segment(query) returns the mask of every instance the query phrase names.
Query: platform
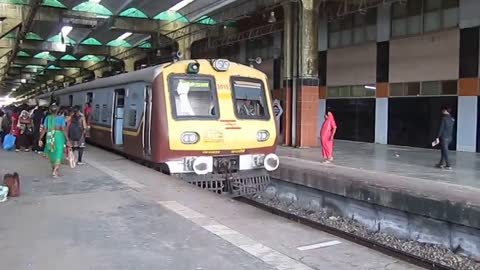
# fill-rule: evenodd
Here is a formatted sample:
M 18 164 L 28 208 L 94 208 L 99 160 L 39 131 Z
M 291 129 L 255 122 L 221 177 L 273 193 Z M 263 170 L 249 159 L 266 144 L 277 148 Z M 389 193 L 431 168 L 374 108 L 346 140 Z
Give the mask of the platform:
M 85 159 L 88 164 L 74 169 L 62 167 L 62 177 L 55 179 L 50 177 L 49 164 L 47 160 L 33 153 L 16 153 L 0 151 L 0 170 L 3 174 L 16 171 L 21 175 L 22 195 L 0 204 L 0 259 L 3 269 L 133 269 L 137 270 L 166 269 L 196 270 L 217 269 L 373 269 L 417 269 L 412 266 L 330 235 L 272 215 L 252 207 L 216 194 L 193 187 L 175 178 L 169 177 L 116 155 L 88 146 Z M 300 251 L 298 247 L 339 239 L 340 244 L 328 247 Z
M 451 171 L 438 169 L 433 166 L 439 160 L 440 152 L 435 150 L 392 146 L 352 142 L 338 141 L 335 145 L 335 160 L 333 164 L 325 165 L 321 163 L 321 149 L 317 148 L 304 149 L 280 147 L 278 151 L 281 158 L 281 167 L 273 174 L 277 178 L 349 198 L 383 206 L 475 228 L 480 228 L 480 155 L 472 153 L 451 152 L 451 157 L 454 169 Z

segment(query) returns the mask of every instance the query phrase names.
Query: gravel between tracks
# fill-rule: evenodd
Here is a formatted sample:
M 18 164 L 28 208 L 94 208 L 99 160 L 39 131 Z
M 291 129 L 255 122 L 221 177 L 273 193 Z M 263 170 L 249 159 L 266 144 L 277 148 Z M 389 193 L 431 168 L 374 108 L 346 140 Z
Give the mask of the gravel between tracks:
M 271 199 L 256 195 L 253 199 L 261 203 L 311 220 L 349 233 L 387 245 L 396 249 L 416 255 L 455 269 L 464 270 L 480 270 L 480 263 L 472 259 L 462 255 L 456 254 L 451 250 L 442 246 L 418 242 L 413 240 L 401 239 L 391 235 L 379 232 L 374 232 L 368 231 L 366 227 L 354 220 L 349 218 L 334 216 L 327 209 L 323 209 L 319 211 L 306 210 L 301 208 L 293 203 L 286 203 L 275 198 Z

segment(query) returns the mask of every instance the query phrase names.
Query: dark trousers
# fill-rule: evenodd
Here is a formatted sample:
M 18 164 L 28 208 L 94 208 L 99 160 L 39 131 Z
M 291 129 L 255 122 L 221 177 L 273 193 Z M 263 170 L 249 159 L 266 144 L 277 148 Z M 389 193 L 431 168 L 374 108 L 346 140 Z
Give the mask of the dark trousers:
M 73 147 L 73 151 L 77 151 L 78 149 L 78 155 L 77 162 L 82 162 L 84 148 L 82 147 Z
M 447 138 L 440 138 L 441 155 L 441 159 L 440 160 L 439 165 L 443 165 L 444 164 L 448 167 L 450 167 L 449 152 L 448 154 L 449 148 L 448 150 L 450 142 L 451 144 L 451 139 Z

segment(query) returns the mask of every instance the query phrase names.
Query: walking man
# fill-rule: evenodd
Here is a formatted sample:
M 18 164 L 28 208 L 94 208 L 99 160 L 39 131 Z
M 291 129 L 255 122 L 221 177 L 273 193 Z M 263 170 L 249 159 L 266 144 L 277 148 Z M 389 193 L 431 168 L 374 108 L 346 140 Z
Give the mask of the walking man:
M 451 109 L 447 107 L 442 107 L 442 117 L 438 135 L 436 142 L 440 144 L 441 150 L 441 157 L 440 162 L 435 166 L 439 168 L 451 169 L 451 165 L 448 154 L 448 149 L 449 145 L 452 141 L 453 135 L 453 130 L 455 121 L 451 115 Z

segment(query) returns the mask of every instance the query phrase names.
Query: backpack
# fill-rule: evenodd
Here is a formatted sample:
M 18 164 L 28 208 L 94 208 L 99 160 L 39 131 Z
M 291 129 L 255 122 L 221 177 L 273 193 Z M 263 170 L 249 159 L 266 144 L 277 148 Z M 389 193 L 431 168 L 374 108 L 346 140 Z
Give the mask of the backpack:
M 80 141 L 82 137 L 83 133 L 83 129 L 80 116 L 72 116 L 70 120 L 70 123 L 68 132 L 70 140 L 75 141 Z

